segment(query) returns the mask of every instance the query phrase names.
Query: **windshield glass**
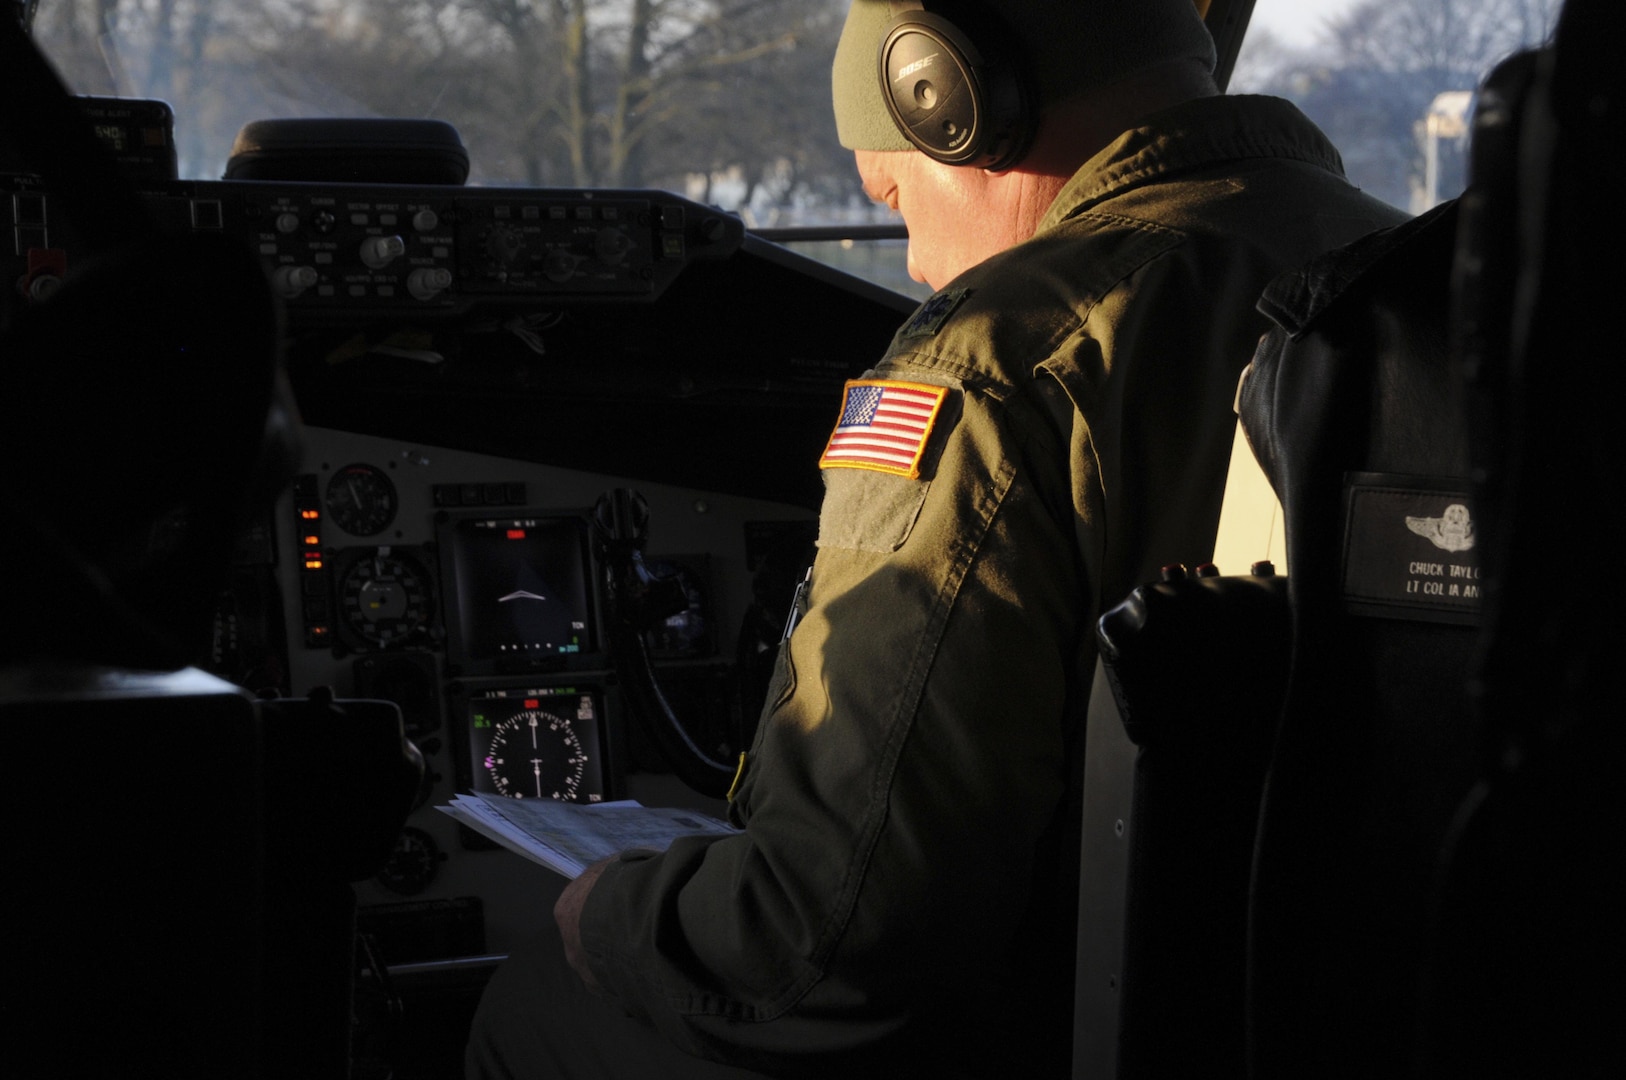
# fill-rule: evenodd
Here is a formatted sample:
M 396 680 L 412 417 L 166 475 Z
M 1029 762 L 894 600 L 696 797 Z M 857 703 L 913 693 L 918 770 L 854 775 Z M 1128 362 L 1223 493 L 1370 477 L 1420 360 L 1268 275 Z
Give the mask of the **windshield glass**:
M 863 195 L 849 154 L 836 143 L 827 75 L 848 0 L 42 0 L 34 35 L 76 93 L 162 99 L 174 106 L 180 176 L 220 178 L 237 131 L 253 120 L 287 117 L 426 117 L 456 126 L 471 157 L 471 185 L 662 188 L 739 213 L 752 229 L 901 223 Z M 1230 89 L 1282 95 L 1295 101 L 1334 138 L 1354 182 L 1403 209 L 1419 211 L 1462 190 L 1468 113 L 1476 83 L 1496 60 L 1549 34 L 1559 0 L 1258 0 Z M 903 271 L 902 240 L 805 244 L 803 250 L 896 289 L 926 295 Z
M 1271 93 L 1294 100 L 1331 138 L 1342 154 L 1348 176 L 1361 187 L 1400 208 L 1418 213 L 1460 193 L 1465 184 L 1467 134 L 1475 89 L 1491 68 L 1508 54 L 1546 41 L 1556 23 L 1561 0 L 1258 0 L 1230 88 L 1234 92 Z

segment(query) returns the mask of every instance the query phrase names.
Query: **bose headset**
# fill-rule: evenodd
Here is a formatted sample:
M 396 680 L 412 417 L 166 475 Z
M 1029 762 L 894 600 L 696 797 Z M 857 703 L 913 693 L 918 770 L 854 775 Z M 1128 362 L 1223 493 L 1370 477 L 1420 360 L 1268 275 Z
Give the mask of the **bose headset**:
M 964 27 L 937 13 L 925 11 L 921 0 L 895 0 L 889 4 L 891 19 L 878 52 L 878 72 L 886 105 L 899 131 L 917 148 L 938 162 L 997 170 L 1014 165 L 1027 150 L 1037 124 L 1032 93 L 1015 61 L 1014 43 L 991 16 L 961 7 L 957 12 Z

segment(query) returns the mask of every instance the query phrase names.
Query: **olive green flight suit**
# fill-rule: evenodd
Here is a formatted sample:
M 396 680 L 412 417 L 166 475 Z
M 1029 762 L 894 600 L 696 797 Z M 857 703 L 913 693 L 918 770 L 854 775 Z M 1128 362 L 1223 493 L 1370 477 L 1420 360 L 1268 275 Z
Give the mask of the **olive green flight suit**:
M 1292 105 L 1274 98 L 1211 97 L 1161 112 L 1102 151 L 1069 180 L 1033 239 L 964 273 L 906 322 L 869 379 L 917 386 L 942 399 L 914 469 L 825 468 L 827 492 L 804 614 L 781 652 L 779 672 L 730 808 L 741 836 L 681 841 L 661 857 L 629 857 L 609 867 L 589 896 L 581 926 L 595 975 L 613 998 L 690 1053 L 778 1075 L 1064 1075 L 1069 1057 L 1077 869 L 1076 747 L 1094 656 L 1092 628 L 1099 611 L 1171 563 L 1209 560 L 1233 432 L 1236 382 L 1266 324 L 1253 305 L 1268 280 L 1324 251 L 1402 217 L 1346 183 L 1336 151 Z

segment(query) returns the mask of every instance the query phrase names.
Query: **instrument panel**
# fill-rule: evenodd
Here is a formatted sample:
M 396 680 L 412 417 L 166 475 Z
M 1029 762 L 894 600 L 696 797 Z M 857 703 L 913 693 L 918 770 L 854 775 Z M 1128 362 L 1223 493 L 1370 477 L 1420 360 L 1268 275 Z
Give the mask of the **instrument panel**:
M 302 440 L 295 474 L 271 511 L 242 535 L 214 615 L 207 670 L 265 696 L 392 700 L 427 764 L 426 778 L 389 867 L 358 887 L 364 928 L 377 930 L 389 964 L 510 950 L 544 924 L 560 879 L 471 835 L 434 808 L 461 791 L 593 801 L 622 798 L 722 812 L 722 806 L 685 788 L 629 714 L 611 653 L 592 513 L 602 495 L 631 488 L 648 504 L 647 568 L 678 588 L 683 604 L 643 633 L 661 688 L 692 740 L 715 760 L 731 761 L 754 727 L 790 595 L 810 559 L 822 486 L 816 463 L 840 402 L 840 387 L 878 357 L 914 302 L 744 233 L 740 219 L 665 192 L 512 190 L 405 184 L 227 180 L 152 183 L 135 198 L 161 232 L 213 233 L 250 245 L 282 312 L 277 351 Z M 0 178 L 0 275 L 15 284 L 0 307 L 0 331 L 97 298 L 77 277 L 96 262 L 84 185 L 13 172 Z M 176 288 L 123 322 L 90 318 L 96 355 L 138 354 L 159 327 L 185 323 L 190 296 Z M 216 483 L 197 502 L 223 512 L 239 494 Z M 273 795 L 293 806 L 303 791 L 296 775 Z M 229 384 L 231 347 L 214 369 Z
M 439 941 L 434 925 L 458 926 L 453 951 L 505 951 L 518 945 L 549 916 L 545 896 L 563 881 L 467 832 L 433 808 L 461 790 L 589 802 L 625 797 L 721 812 L 723 807 L 678 785 L 629 722 L 603 637 L 603 604 L 590 532 L 590 511 L 602 493 L 634 487 L 650 506 L 649 567 L 681 581 L 688 607 L 650 630 L 647 639 L 663 687 L 693 732 L 719 743 L 735 737 L 741 706 L 736 653 L 741 631 L 751 619 L 760 575 L 786 552 L 810 552 L 815 515 L 806 507 L 317 427 L 304 431 L 304 467 L 276 507 L 272 542 L 258 548 L 274 583 L 275 609 L 280 615 L 287 687 L 296 696 L 327 686 L 338 696 L 393 700 L 428 764 L 428 778 L 390 864 L 377 880 L 357 883 L 365 920 L 372 909 L 398 921 L 403 907 L 422 923 L 408 938 Z M 472 904 L 480 913 L 483 941 L 470 928 Z M 239 595 L 224 607 L 241 612 L 255 606 Z
M 292 323 L 353 325 L 358 316 L 432 318 L 462 315 L 481 303 L 524 304 L 544 300 L 650 301 L 661 294 L 692 261 L 725 258 L 740 246 L 745 230 L 737 218 L 658 191 L 577 191 L 232 180 L 164 182 L 141 194 L 141 205 L 162 228 L 237 236 L 257 252 Z M 37 299 L 56 286 L 69 264 L 45 255 L 75 250 L 81 243 L 71 199 L 26 174 L 0 175 L 0 221 L 11 225 L 12 244 L 0 244 L 0 270 L 12 272 Z

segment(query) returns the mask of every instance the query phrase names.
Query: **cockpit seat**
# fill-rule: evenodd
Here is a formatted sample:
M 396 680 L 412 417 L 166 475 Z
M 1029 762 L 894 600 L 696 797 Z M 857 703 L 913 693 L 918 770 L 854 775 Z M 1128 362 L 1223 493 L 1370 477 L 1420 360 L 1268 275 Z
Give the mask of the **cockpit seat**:
M 403 737 L 399 711 L 390 702 L 268 701 L 201 671 L 222 628 L 215 611 L 244 525 L 269 529 L 268 508 L 288 478 L 297 440 L 292 406 L 281 391 L 279 314 L 257 257 L 221 236 L 147 230 L 114 238 L 97 256 L 73 265 L 56 293 L 0 320 L 0 556 L 7 575 L 5 617 L 0 623 L 0 719 L 11 765 L 3 789 L 10 864 L 0 896 L 6 963 L 0 981 L 0 1017 L 11 1058 L 49 1063 L 49 1075 L 340 1079 L 348 1075 L 354 896 L 348 882 L 374 874 L 388 856 L 417 790 L 423 761 Z
M 1470 187 L 1461 200 L 1339 251 L 1276 283 L 1261 302 L 1278 326 L 1261 344 L 1239 398 L 1241 424 L 1286 513 L 1290 646 L 1276 653 L 1255 624 L 1203 610 L 1224 578 L 1150 585 L 1102 623 L 1104 662 L 1131 664 L 1113 682 L 1131 736 L 1148 725 L 1147 710 L 1193 708 L 1135 672 L 1176 670 L 1187 657 L 1215 651 L 1253 678 L 1278 669 L 1286 692 L 1270 732 L 1256 827 L 1232 825 L 1225 850 L 1253 849 L 1241 920 L 1228 924 L 1244 972 L 1198 966 L 1187 995 L 1215 989 L 1215 1015 L 1234 1015 L 1237 975 L 1245 976 L 1245 1049 L 1222 1037 L 1204 1074 L 1256 1078 L 1610 1076 L 1626 1054 L 1621 836 L 1626 833 L 1626 742 L 1615 670 L 1626 643 L 1616 604 L 1565 571 L 1626 540 L 1626 516 L 1611 497 L 1623 465 L 1598 328 L 1617 302 L 1609 271 L 1622 236 L 1620 79 L 1606 52 L 1626 31 L 1618 5 L 1570 0 L 1553 45 L 1502 64 L 1479 92 Z M 1236 867 L 1188 880 L 1185 906 L 1145 905 L 1145 897 L 1178 895 L 1176 874 L 1194 865 L 1153 821 L 1201 820 L 1214 788 L 1152 787 L 1134 770 L 1119 785 L 1127 818 L 1096 817 L 1128 839 L 1119 902 L 1126 936 L 1098 968 L 1080 921 L 1081 1018 L 1087 976 L 1110 970 L 1122 1005 L 1108 1058 L 1077 1058 L 1076 1076 L 1146 1076 L 1134 1046 L 1181 1043 L 1213 1018 L 1135 1005 L 1135 987 L 1149 963 L 1130 938 L 1184 945 L 1180 924 L 1238 904 Z M 1082 913 L 1090 900 L 1091 785 L 1104 765 L 1092 709 L 1087 765 Z M 1218 797 L 1247 803 L 1259 774 L 1242 769 Z M 1199 628 L 1145 633 L 1154 619 L 1173 615 Z M 1169 736 L 1196 731 L 1191 716 L 1158 722 Z M 1586 506 L 1584 541 L 1562 524 Z M 1152 957 L 1154 975 L 1178 962 Z
M 1245 971 L 1248 887 L 1258 805 L 1282 694 L 1289 633 L 1285 580 L 1261 564 L 1256 575 L 1219 576 L 1215 567 L 1165 569 L 1164 580 L 1139 588 L 1100 620 L 1100 655 L 1086 731 L 1074 1076 L 1154 1079 L 1185 1075 L 1238 1080 L 1245 1075 Z
M 1393 230 L 1377 233 L 1272 285 L 1260 305 L 1278 324 L 1257 352 L 1239 399 L 1242 425 L 1285 510 L 1292 639 L 1286 694 L 1261 804 L 1249 909 L 1249 1032 L 1252 1077 L 1406 1076 L 1415 1057 L 1421 974 L 1438 853 L 1479 770 L 1480 727 L 1466 690 L 1483 600 L 1480 554 L 1485 528 L 1471 474 L 1467 414 L 1448 342 L 1447 304 L 1459 209 L 1449 204 Z
M 1476 774 L 1479 739 L 1464 687 L 1479 605 L 1466 419 L 1447 344 L 1446 310 L 1457 210 L 1452 205 L 1329 254 L 1271 285 L 1260 306 L 1278 325 L 1261 343 L 1238 398 L 1241 424 L 1286 513 L 1286 578 L 1267 566 L 1168 570 L 1100 621 L 1102 668 L 1086 732 L 1076 1075 L 1130 1077 L 1400 1075 L 1411 1046 L 1405 1035 L 1373 1040 L 1371 1030 L 1406 1032 L 1417 1005 L 1416 973 L 1435 855 Z

